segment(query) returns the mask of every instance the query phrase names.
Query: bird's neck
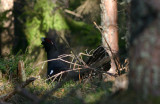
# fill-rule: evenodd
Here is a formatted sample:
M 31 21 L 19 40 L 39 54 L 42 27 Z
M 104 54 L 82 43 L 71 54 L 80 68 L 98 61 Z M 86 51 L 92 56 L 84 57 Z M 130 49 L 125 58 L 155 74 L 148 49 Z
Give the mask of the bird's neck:
M 59 55 L 58 50 L 52 49 L 48 51 L 47 54 L 47 58 L 49 59 L 58 58 Z

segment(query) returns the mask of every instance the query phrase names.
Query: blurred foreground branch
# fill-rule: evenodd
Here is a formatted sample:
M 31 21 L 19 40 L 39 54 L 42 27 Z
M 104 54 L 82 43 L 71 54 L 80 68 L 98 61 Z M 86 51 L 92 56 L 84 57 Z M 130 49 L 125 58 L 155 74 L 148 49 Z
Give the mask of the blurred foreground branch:
M 0 99 L 2 101 L 6 101 L 10 98 L 17 93 L 17 89 L 15 88 L 16 89 L 5 96 Z M 27 81 L 19 85 L 19 88 L 23 88 L 32 82 L 36 80 L 36 78 L 32 77 L 30 78 L 27 80 L 25 80 Z

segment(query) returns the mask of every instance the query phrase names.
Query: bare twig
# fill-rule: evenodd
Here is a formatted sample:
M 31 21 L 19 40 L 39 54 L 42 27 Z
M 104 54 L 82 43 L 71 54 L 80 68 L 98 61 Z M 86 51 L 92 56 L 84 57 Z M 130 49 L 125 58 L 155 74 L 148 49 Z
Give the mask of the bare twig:
M 67 9 L 64 10 L 64 11 L 69 14 L 73 15 L 79 18 L 84 18 L 79 14 L 74 12 Z
M 79 76 L 81 72 L 82 73 L 85 73 L 82 71 L 79 70 L 86 69 L 96 70 L 96 66 L 98 66 L 98 67 L 103 64 L 103 63 L 108 62 L 111 60 L 109 59 L 114 57 L 110 56 L 112 57 L 106 57 L 102 60 L 101 60 L 94 64 L 90 66 L 86 65 L 87 64 L 83 65 L 80 65 L 76 63 L 76 60 L 74 64 L 73 62 L 74 61 L 70 62 L 63 59 L 62 58 L 69 56 L 74 58 L 76 58 L 72 56 L 74 55 L 69 54 L 71 55 L 65 55 L 67 54 L 58 56 L 59 58 L 49 60 L 41 62 L 41 63 L 53 60 L 60 60 L 64 62 L 71 64 L 69 65 L 74 65 L 73 68 L 69 67 L 71 68 L 65 71 L 61 71 L 61 72 L 54 75 L 45 80 L 46 81 L 50 80 L 51 78 L 53 83 L 57 78 L 58 76 L 62 76 L 62 74 L 74 71 L 78 71 L 77 72 L 79 71 Z M 81 58 L 82 61 L 82 55 L 90 56 L 90 54 L 81 53 L 77 56 Z
M 75 63 L 70 62 L 63 59 L 58 59 L 62 61 L 73 65 L 82 66 L 82 65 Z
M 35 65 L 35 67 L 41 64 L 51 61 L 59 60 L 66 57 L 74 57 L 70 54 L 63 54 L 65 55 L 61 55 L 57 58 L 52 59 L 40 62 L 39 63 Z
M 60 38 L 64 41 L 64 44 L 65 42 L 68 47 L 68 49 L 69 47 L 75 57 L 76 60 L 80 62 L 78 63 L 82 63 L 84 66 L 85 64 L 81 59 L 80 60 L 78 56 L 77 58 L 77 56 L 69 44 L 67 40 L 60 36 L 61 35 L 57 32 L 56 32 Z
M 64 71 L 60 71 L 62 72 L 56 74 L 52 76 L 47 79 L 46 80 L 46 81 L 51 79 L 54 78 L 56 78 L 62 74 L 73 71 L 77 71 L 83 68 L 75 68 L 77 69 L 72 69 Z M 52 79 L 54 80 L 56 79 Z
M 53 79 L 52 82 L 55 81 L 55 79 L 59 76 L 65 73 L 72 72 L 72 71 L 79 71 L 80 73 L 85 73 L 79 70 L 82 70 L 82 69 L 87 69 L 87 70 L 84 70 L 87 71 L 88 70 L 89 71 L 88 69 L 90 69 L 90 70 L 96 70 L 96 71 L 100 71 L 93 67 L 93 66 L 90 67 L 90 66 L 87 65 L 81 65 L 82 66 L 74 69 L 70 69 L 71 70 L 61 71 L 60 73 L 58 73 L 50 77 L 44 81 L 48 81 L 48 80 Z M 106 62 L 108 62 L 110 59 L 106 58 L 104 61 L 100 61 L 100 62 L 104 63 L 104 61 Z M 106 73 L 112 75 L 112 74 L 108 73 Z M 79 75 L 79 73 L 78 74 Z M 99 63 L 100 64 L 100 63 Z M 54 79 L 53 78 L 54 78 Z
M 116 66 L 116 68 L 118 72 L 118 74 L 120 74 L 120 70 L 118 68 L 118 62 L 117 64 L 118 60 L 117 57 L 116 59 L 117 55 L 114 55 L 109 44 L 106 39 L 102 31 L 98 25 L 97 26 L 96 22 L 93 22 L 97 29 L 101 32 L 102 36 L 104 39 L 106 43 L 108 48 L 109 48 L 109 52 L 110 51 L 113 58 L 114 62 Z

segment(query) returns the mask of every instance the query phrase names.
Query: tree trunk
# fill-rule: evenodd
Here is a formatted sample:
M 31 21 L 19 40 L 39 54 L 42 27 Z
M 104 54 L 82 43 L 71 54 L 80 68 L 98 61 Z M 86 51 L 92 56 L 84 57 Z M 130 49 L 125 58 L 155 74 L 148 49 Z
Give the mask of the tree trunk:
M 0 34 L 0 55 L 5 56 L 6 54 L 10 54 L 11 48 L 12 50 L 14 35 L 14 25 L 13 20 L 14 22 L 14 17 L 12 13 L 13 5 L 13 0 L 1 0 L 0 3 L 0 13 L 8 12 L 7 13 L 6 15 L 5 15 L 7 19 L 6 21 L 0 21 L 1 22 L 3 22 L 4 23 L 2 27 L 3 27 L 3 28 Z
M 146 97 L 150 95 L 160 95 L 160 14 L 160 2 L 157 0 L 148 1 L 146 0 L 132 0 L 131 5 L 131 30 L 130 49 L 129 55 L 130 57 L 130 64 L 129 83 L 129 88 L 133 90 L 138 93 L 144 97 Z
M 115 74 L 116 72 L 117 67 L 118 69 L 118 64 L 116 60 L 119 58 L 117 58 L 118 54 L 117 56 L 119 50 L 118 43 L 118 38 L 117 21 L 117 0 L 101 0 L 101 7 L 102 11 L 101 18 L 101 25 L 103 30 L 102 37 L 102 43 L 108 53 L 111 58 L 111 67 L 109 71 L 108 72 Z

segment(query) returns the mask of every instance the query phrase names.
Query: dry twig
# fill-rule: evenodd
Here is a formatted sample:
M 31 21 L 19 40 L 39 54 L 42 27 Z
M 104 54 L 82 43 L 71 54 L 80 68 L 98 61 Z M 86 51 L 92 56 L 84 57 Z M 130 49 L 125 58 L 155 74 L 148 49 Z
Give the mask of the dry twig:
M 106 39 L 101 29 L 100 28 L 96 23 L 97 22 L 93 22 L 96 27 L 100 32 L 102 35 L 102 36 L 104 39 L 106 43 L 108 48 L 109 48 L 109 52 L 110 51 L 116 66 L 118 73 L 119 75 L 120 73 L 120 71 L 118 67 L 118 61 L 117 57 L 116 59 L 117 55 L 114 55 L 109 44 Z
M 84 18 L 79 14 L 74 12 L 67 9 L 64 10 L 64 11 L 69 14 L 73 15 L 79 18 Z

